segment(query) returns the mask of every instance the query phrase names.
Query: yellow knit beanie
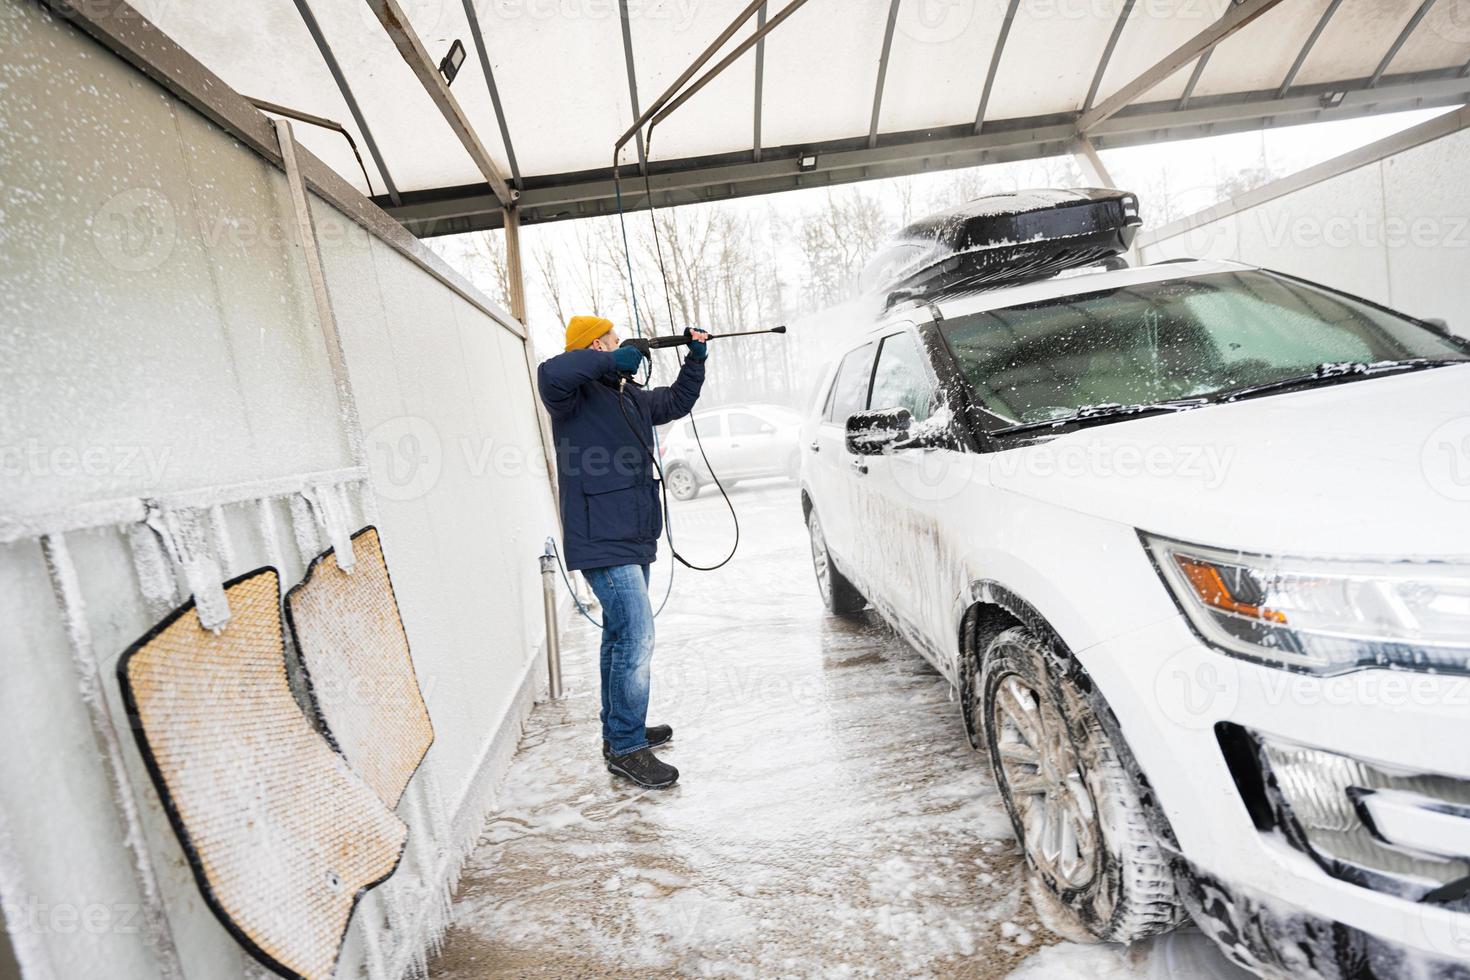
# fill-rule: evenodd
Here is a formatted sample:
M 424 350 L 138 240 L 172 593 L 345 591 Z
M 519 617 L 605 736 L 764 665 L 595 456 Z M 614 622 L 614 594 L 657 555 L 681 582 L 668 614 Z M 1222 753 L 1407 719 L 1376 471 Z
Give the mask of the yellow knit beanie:
M 566 329 L 566 351 L 586 348 L 605 334 L 614 329 L 614 324 L 609 320 L 601 317 L 580 315 L 571 318 Z

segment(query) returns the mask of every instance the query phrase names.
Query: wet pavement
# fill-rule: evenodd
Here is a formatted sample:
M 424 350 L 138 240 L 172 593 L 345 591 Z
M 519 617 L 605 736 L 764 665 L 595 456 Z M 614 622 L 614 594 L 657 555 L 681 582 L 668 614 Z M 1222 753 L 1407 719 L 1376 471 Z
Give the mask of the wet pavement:
M 453 980 L 496 976 L 619 977 L 926 976 L 1003 977 L 1020 966 L 1028 977 L 1228 976 L 1209 943 L 1191 933 L 1129 950 L 1060 944 L 1038 924 L 1025 896 L 1020 854 L 983 756 L 970 749 L 947 681 L 876 619 L 848 622 L 826 614 L 817 595 L 795 486 L 779 481 L 743 486 L 731 493 L 741 518 L 742 542 L 736 559 L 716 573 L 679 572 L 666 610 L 659 618 L 650 722 L 672 724 L 676 738 L 658 754 L 682 771 L 673 789 L 646 792 L 607 773 L 599 754 L 596 630 L 580 617 L 563 625 L 567 697 L 537 706 L 480 842 L 465 868 L 443 952 L 430 965 L 431 977 Z M 673 510 L 680 550 L 699 564 L 718 560 L 732 539 L 729 517 L 713 489 Z M 670 563 L 662 558 L 654 567 L 655 605 L 662 596 Z

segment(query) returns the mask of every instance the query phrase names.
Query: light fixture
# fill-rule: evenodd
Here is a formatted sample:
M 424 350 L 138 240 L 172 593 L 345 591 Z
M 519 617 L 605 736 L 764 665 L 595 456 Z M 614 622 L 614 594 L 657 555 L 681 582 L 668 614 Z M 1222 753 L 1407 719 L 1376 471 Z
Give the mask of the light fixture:
M 800 172 L 811 172 L 816 170 L 818 159 L 817 155 L 813 154 L 803 154 L 798 159 L 798 167 Z
M 459 72 L 466 58 L 466 51 L 461 41 L 456 39 L 439 65 L 439 71 L 444 78 L 446 85 L 451 85 Z

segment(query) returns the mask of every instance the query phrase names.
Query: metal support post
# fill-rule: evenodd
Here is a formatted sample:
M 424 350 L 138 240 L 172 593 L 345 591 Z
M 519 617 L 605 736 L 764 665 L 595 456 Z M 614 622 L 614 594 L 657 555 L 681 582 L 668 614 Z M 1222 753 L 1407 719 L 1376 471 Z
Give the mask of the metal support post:
M 558 621 L 556 606 L 556 560 L 549 541 L 546 550 L 539 559 L 543 588 L 543 601 L 545 621 L 545 646 L 548 666 L 549 698 L 558 701 L 563 694 Z

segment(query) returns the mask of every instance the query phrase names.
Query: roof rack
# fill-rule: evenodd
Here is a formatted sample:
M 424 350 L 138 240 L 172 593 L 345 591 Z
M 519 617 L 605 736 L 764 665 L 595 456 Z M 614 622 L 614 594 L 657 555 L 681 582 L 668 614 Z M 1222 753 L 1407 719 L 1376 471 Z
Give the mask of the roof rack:
M 885 306 L 956 290 L 990 289 L 1048 278 L 1066 270 L 1105 261 L 1128 250 L 1141 222 L 1136 195 L 1112 189 L 1041 189 L 986 196 L 911 223 L 884 245 L 864 269 L 859 282 L 865 294 L 886 294 Z

